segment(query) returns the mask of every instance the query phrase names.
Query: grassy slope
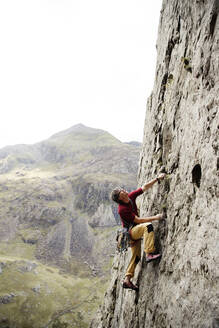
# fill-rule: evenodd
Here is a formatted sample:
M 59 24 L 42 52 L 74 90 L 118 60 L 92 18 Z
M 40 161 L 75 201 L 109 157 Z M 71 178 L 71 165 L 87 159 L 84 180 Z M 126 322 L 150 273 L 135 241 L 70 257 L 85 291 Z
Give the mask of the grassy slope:
M 70 257 L 69 213 L 72 202 L 72 187 L 77 189 L 83 178 L 84 186 L 96 184 L 100 188 L 110 185 L 122 185 L 122 181 L 135 181 L 134 174 L 115 172 L 111 170 L 111 161 L 115 158 L 116 164 L 120 159 L 122 153 L 123 158 L 131 153 L 137 153 L 136 147 L 125 145 L 106 132 L 92 129 L 88 130 L 80 127 L 78 129 L 60 133 L 43 142 L 31 147 L 10 147 L 0 153 L 0 165 L 9 163 L 10 168 L 7 173 L 0 175 L 0 225 L 5 228 L 1 236 L 0 249 L 0 262 L 6 263 L 0 276 L 0 297 L 11 293 L 15 295 L 10 304 L 0 304 L 0 318 L 9 318 L 11 324 L 16 323 L 17 327 L 42 328 L 52 320 L 60 316 L 61 320 L 67 321 L 70 327 L 87 327 L 92 317 L 101 301 L 109 276 L 111 260 L 107 260 L 106 240 L 115 241 L 110 239 L 115 228 L 97 228 L 93 230 L 95 241 L 92 254 L 100 263 L 102 275 L 95 277 L 92 273 L 91 267 L 78 259 Z M 36 260 L 36 254 L 37 244 L 24 243 L 24 240 L 33 240 L 39 243 L 40 238 L 50 233 L 54 227 L 48 223 L 50 219 L 57 223 L 64 222 L 68 230 L 63 256 L 65 263 L 63 268 L 44 261 L 44 265 Z M 37 268 L 30 272 L 20 272 L 19 267 L 25 266 L 26 261 L 37 263 Z M 50 210 L 51 218 L 41 214 L 44 209 Z M 84 219 L 89 213 L 81 213 Z M 39 288 L 39 292 L 34 292 L 32 288 Z M 81 214 L 79 209 L 76 215 Z M 67 209 L 64 213 L 62 207 Z
M 86 327 L 90 320 L 92 314 L 97 308 L 97 300 L 101 297 L 106 286 L 106 282 L 97 278 L 82 278 L 65 274 L 60 274 L 58 268 L 46 266 L 36 261 L 30 261 L 37 266 L 29 272 L 25 270 L 29 262 L 21 258 L 4 256 L 0 256 L 1 263 L 4 263 L 3 271 L 0 276 L 0 298 L 6 295 L 14 294 L 9 304 L 0 304 L 0 323 L 2 318 L 7 318 L 12 326 L 27 328 L 38 328 L 45 327 L 52 319 L 59 318 L 63 320 L 62 312 L 69 312 L 64 321 L 69 323 L 69 327 Z M 80 322 L 77 321 L 80 317 Z
M 91 269 L 79 261 L 75 261 L 73 258 L 69 259 L 69 245 L 65 245 L 68 249 L 67 254 L 69 261 L 68 270 L 75 273 L 75 275 L 63 273 L 58 267 L 45 266 L 36 261 L 35 254 L 36 248 L 36 244 L 32 244 L 24 243 L 24 239 L 37 239 L 38 235 L 35 235 L 35 230 L 24 224 L 10 241 L 2 241 L 0 244 L 0 262 L 7 263 L 0 277 L 0 297 L 12 293 L 16 295 L 13 299 L 12 303 L 0 305 L 0 318 L 7 318 L 12 326 L 15 322 L 18 327 L 34 327 L 39 328 L 43 327 L 54 318 L 58 317 L 69 324 L 69 327 L 87 327 L 97 309 L 107 285 L 110 268 L 110 263 L 103 263 L 104 267 L 102 268 L 105 273 L 104 277 L 94 277 L 91 273 Z M 13 206 L 12 212 L 22 214 L 22 208 L 30 206 L 30 204 L 37 203 L 35 199 L 39 197 L 39 207 L 45 206 L 44 202 L 40 197 L 45 195 L 41 184 L 43 180 L 51 179 L 53 175 L 50 170 L 50 172 L 36 170 L 26 172 L 25 176 L 17 175 L 15 171 L 10 172 L 5 178 L 1 177 L 0 182 L 2 189 L 9 188 L 0 193 L 1 211 L 1 220 L 7 216 L 8 208 L 7 204 L 8 200 L 12 205 L 15 198 L 19 199 L 20 209 Z M 101 231 L 96 230 L 95 234 L 98 245 L 94 249 L 95 256 L 101 259 L 102 255 L 101 250 L 104 250 L 105 238 L 110 233 L 110 228 L 106 228 Z M 19 272 L 18 267 L 24 265 L 25 260 L 37 263 L 36 273 L 32 272 Z M 68 200 L 63 198 L 61 203 L 56 200 L 46 201 L 46 206 L 50 208 L 60 208 L 60 206 L 67 206 Z M 80 302 L 80 306 L 71 313 L 60 315 L 67 309 L 69 311 Z M 37 226 L 37 232 L 43 234 L 47 233 L 47 229 Z M 59 181 L 56 193 L 60 192 L 59 188 L 64 189 L 63 181 Z M 33 292 L 31 289 L 41 285 L 39 293 Z M 46 187 L 49 189 L 49 182 Z M 65 243 L 69 244 L 69 240 Z

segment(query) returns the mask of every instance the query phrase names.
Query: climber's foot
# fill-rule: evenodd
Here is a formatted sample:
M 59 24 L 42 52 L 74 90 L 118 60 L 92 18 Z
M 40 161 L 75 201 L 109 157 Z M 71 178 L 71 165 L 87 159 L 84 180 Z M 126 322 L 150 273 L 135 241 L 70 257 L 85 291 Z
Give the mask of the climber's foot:
M 161 254 L 148 254 L 146 257 L 146 262 L 148 263 L 161 257 Z
M 139 290 L 139 287 L 135 285 L 130 281 L 131 282 L 123 282 L 123 283 L 122 287 L 126 289 L 131 289 L 137 291 Z

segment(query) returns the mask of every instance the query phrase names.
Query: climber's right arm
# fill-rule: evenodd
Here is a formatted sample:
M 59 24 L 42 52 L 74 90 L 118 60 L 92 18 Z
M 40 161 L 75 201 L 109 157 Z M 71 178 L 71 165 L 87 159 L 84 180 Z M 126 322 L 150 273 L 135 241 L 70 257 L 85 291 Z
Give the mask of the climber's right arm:
M 134 222 L 138 224 L 151 222 L 157 220 L 159 220 L 163 219 L 163 214 L 158 214 L 158 215 L 145 218 L 140 218 L 137 216 L 135 216 Z
M 164 179 L 165 178 L 165 174 L 163 173 L 158 176 L 158 177 L 154 179 L 142 186 L 142 188 L 141 188 L 143 191 L 144 192 L 150 188 L 157 182 L 159 182 L 159 181 Z

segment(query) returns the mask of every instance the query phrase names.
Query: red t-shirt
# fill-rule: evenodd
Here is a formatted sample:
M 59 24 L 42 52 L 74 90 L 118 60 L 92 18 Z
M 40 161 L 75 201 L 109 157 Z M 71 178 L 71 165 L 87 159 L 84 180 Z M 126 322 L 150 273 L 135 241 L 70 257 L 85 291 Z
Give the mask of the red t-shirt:
M 138 189 L 129 193 L 128 196 L 128 197 L 132 200 L 128 203 L 119 204 L 118 208 L 118 212 L 120 216 L 123 227 L 128 227 L 128 225 L 135 224 L 134 222 L 135 216 L 138 216 L 137 207 L 136 202 L 135 201 L 137 197 L 143 193 L 142 187 Z

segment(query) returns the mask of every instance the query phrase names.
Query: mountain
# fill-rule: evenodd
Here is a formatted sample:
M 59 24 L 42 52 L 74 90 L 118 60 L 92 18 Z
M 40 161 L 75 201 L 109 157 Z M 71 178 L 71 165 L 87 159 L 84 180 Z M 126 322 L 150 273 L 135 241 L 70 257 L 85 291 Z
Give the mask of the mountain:
M 143 254 L 133 282 L 139 285 L 139 293 L 122 289 L 122 282 L 128 262 L 128 254 L 117 255 L 114 259 L 110 283 L 101 309 L 93 321 L 92 328 L 212 328 L 219 327 L 219 284 L 218 277 L 219 259 L 218 244 L 219 182 L 219 158 L 218 154 L 219 144 L 218 132 L 219 128 L 219 78 L 219 0 L 198 1 L 163 0 L 158 35 L 156 77 L 152 93 L 148 100 L 144 131 L 144 138 L 140 158 L 138 180 L 139 185 L 162 172 L 168 173 L 165 180 L 147 191 L 140 199 L 140 210 L 142 217 L 165 210 L 167 214 L 166 220 L 154 223 L 157 250 L 163 254 L 161 260 L 147 263 Z
M 110 192 L 114 187 L 119 185 L 131 190 L 136 187 L 136 179 L 140 149 L 140 145 L 125 144 L 121 142 L 106 131 L 90 128 L 80 124 L 55 134 L 45 141 L 32 145 L 16 145 L 0 149 L 0 326 L 4 324 L 10 327 L 51 327 L 58 322 L 66 323 L 70 327 L 86 327 L 98 305 L 108 282 L 112 258 L 115 252 L 115 232 L 119 221 L 116 208 L 109 199 Z

